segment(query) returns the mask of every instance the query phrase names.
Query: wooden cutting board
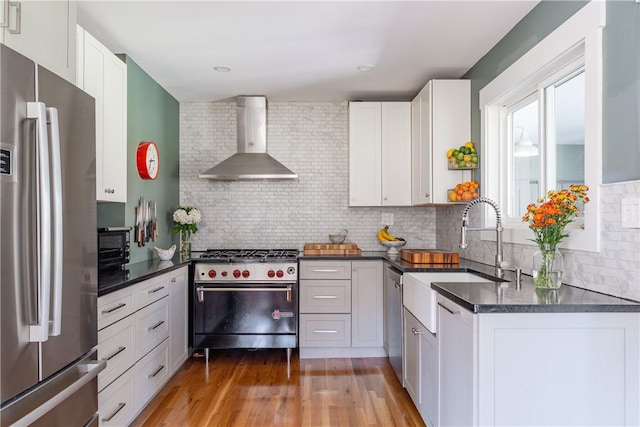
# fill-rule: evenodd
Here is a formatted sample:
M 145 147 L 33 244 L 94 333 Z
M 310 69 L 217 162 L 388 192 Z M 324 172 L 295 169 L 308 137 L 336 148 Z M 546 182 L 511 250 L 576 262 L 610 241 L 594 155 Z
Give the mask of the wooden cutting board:
M 400 249 L 401 259 L 402 259 L 411 263 L 424 264 L 459 264 L 459 254 L 456 252 L 449 252 L 436 249 Z
M 304 255 L 360 255 L 361 251 L 355 243 L 331 244 L 310 243 L 304 245 Z

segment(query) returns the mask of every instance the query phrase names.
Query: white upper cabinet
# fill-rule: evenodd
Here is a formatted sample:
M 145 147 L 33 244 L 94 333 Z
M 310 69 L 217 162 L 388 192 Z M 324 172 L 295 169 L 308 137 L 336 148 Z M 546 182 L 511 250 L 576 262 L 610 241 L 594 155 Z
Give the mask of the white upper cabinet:
M 457 184 L 471 180 L 471 170 L 449 170 L 446 155 L 447 149 L 460 147 L 470 140 L 470 113 L 471 105 L 469 80 L 431 80 L 418 94 L 411 103 L 412 127 L 411 135 L 412 157 L 411 201 L 413 205 L 447 202 L 447 190 L 452 189 Z
M 0 20 L 4 26 L 0 30 L 0 36 L 3 44 L 24 55 L 53 72 L 71 82 L 75 83 L 76 67 L 76 2 L 67 0 L 45 1 L 16 1 L 0 0 Z
M 407 206 L 411 204 L 411 104 L 407 102 L 351 102 L 349 106 L 349 206 Z
M 78 62 L 77 85 L 96 99 L 96 196 L 98 201 L 119 202 L 125 203 L 127 199 L 127 156 L 126 152 L 127 144 L 127 69 L 126 64 L 86 31 L 78 26 Z

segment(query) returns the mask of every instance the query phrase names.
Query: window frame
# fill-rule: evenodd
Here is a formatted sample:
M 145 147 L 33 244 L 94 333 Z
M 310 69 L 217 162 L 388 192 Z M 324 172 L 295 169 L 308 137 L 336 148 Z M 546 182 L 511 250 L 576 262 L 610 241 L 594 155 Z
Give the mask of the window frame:
M 506 122 L 503 106 L 515 103 L 519 96 L 524 100 L 527 89 L 533 92 L 541 89 L 543 83 L 558 80 L 561 71 L 584 60 L 585 89 L 585 184 L 590 187 L 588 194 L 591 202 L 585 206 L 584 223 L 576 222 L 569 235 L 559 246 L 564 248 L 596 252 L 600 251 L 600 227 L 599 194 L 602 178 L 602 83 L 603 79 L 602 52 L 602 31 L 606 22 L 606 2 L 592 1 L 586 5 L 484 87 L 479 93 L 481 114 L 481 143 L 482 179 L 483 195 L 496 201 L 502 210 L 508 210 L 507 197 L 511 149 L 504 146 L 511 139 L 508 133 L 511 129 Z M 533 232 L 524 223 L 516 224 L 512 221 L 504 225 L 503 242 L 532 245 Z M 485 227 L 495 227 L 495 215 L 492 209 L 482 209 L 482 222 Z M 482 232 L 482 240 L 495 240 L 495 232 Z M 539 135 L 541 155 L 546 149 L 543 135 Z

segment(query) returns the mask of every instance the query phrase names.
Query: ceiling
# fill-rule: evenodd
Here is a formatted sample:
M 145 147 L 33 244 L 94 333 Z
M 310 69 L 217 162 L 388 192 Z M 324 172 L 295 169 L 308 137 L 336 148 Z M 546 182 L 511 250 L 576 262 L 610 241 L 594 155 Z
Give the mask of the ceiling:
M 399 100 L 410 100 L 430 78 L 460 78 L 537 4 L 539 0 L 405 1 L 319 1 L 107 1 L 79 0 L 77 22 L 115 53 L 125 53 L 180 102 L 201 102 L 227 100 L 238 95 L 266 95 L 269 100 L 286 101 Z M 373 65 L 373 71 L 359 72 L 357 66 Z M 213 71 L 216 66 L 230 67 L 230 72 Z

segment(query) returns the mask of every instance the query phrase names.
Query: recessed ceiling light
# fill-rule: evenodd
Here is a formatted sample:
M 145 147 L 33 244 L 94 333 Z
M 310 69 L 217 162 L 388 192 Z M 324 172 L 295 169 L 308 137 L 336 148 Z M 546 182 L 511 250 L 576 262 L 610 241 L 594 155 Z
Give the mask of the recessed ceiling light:
M 361 72 L 369 72 L 373 70 L 374 70 L 375 66 L 371 65 L 361 65 L 357 67 L 357 70 Z
M 218 72 L 223 72 L 223 73 L 232 71 L 231 70 L 231 68 L 226 66 L 216 66 L 215 65 L 214 70 Z

